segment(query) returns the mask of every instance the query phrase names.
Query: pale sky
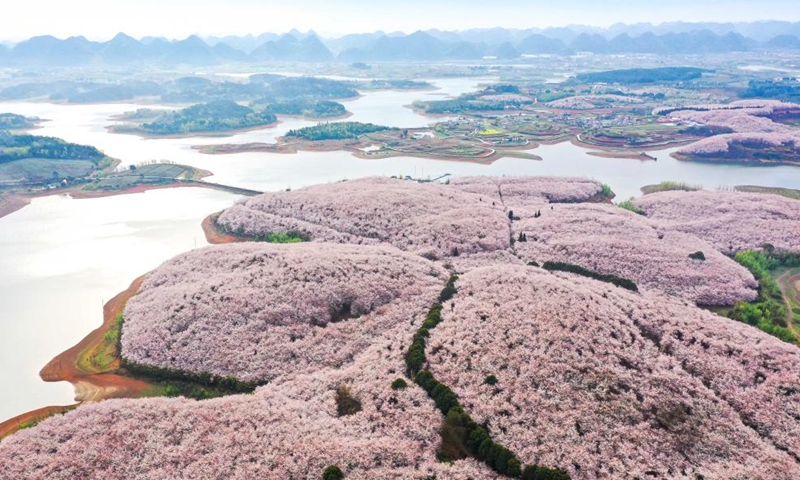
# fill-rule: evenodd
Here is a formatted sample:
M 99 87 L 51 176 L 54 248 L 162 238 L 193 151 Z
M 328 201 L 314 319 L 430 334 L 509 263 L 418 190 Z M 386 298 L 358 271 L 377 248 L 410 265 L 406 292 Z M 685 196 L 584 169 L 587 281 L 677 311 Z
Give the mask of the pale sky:
M 92 40 L 106 40 L 121 31 L 137 38 L 148 35 L 183 38 L 191 34 L 210 35 L 241 35 L 268 32 L 280 33 L 295 28 L 327 34 L 361 33 L 378 30 L 411 32 L 421 29 L 455 30 L 486 27 L 527 28 L 580 24 L 606 26 L 619 22 L 629 23 L 644 22 L 658 23 L 676 21 L 713 21 L 717 22 L 771 20 L 800 21 L 800 8 L 795 0 L 549 0 L 405 0 L 387 2 L 375 0 L 33 0 L 5 0 L 0 8 L 0 39 L 17 41 L 37 35 L 49 34 L 62 38 L 74 35 L 83 35 Z

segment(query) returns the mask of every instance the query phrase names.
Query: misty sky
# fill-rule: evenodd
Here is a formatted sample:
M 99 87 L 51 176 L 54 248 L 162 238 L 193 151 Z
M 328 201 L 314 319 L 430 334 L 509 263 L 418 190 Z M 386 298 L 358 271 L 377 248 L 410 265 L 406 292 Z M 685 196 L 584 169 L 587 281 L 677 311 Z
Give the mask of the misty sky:
M 772 19 L 800 21 L 800 11 L 795 0 L 602 0 L 479 0 L 404 0 L 389 2 L 377 0 L 94 0 L 26 0 L 10 2 L 0 9 L 0 39 L 21 40 L 35 35 L 50 34 L 60 37 L 83 35 L 93 40 L 106 40 L 121 30 L 135 37 L 150 35 L 183 38 L 191 34 L 212 35 L 283 32 L 293 28 L 304 30 L 313 29 L 322 34 L 358 33 L 378 30 L 411 32 L 420 29 L 437 28 L 447 30 L 488 27 L 526 28 L 580 24 L 608 26 L 614 23 L 689 21 L 751 21 Z

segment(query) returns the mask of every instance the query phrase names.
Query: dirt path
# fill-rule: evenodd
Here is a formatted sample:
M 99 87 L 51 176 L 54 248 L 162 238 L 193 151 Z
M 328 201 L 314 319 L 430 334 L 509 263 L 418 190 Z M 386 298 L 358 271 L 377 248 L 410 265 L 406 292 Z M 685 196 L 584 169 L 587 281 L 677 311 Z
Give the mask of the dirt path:
M 15 212 L 27 206 L 31 201 L 27 198 L 22 197 L 12 194 L 5 196 L 0 196 L 0 218 Z
M 793 305 L 800 305 L 800 268 L 789 268 L 775 279 L 783 295 L 787 313 L 786 323 L 789 329 L 796 335 L 800 336 L 800 325 L 796 325 L 793 309 Z
M 106 334 L 113 325 L 117 316 L 122 310 L 127 301 L 138 291 L 144 277 L 139 277 L 123 292 L 119 294 L 104 305 L 104 319 L 103 324 L 88 335 L 76 345 L 54 358 L 41 370 L 40 375 L 43 380 L 49 382 L 68 381 L 76 387 L 76 401 L 93 401 L 101 399 L 128 396 L 133 396 L 150 387 L 148 383 L 112 373 L 119 368 L 118 360 L 105 371 L 101 371 L 79 366 L 78 360 L 82 353 L 98 344 L 103 342 Z
M 32 425 L 53 415 L 64 413 L 75 408 L 78 404 L 67 406 L 54 406 L 46 407 L 29 412 L 10 419 L 4 422 L 0 423 L 0 440 L 16 432 L 22 428 Z
M 124 398 L 137 397 L 143 392 L 153 388 L 150 383 L 113 373 L 119 368 L 119 359 L 114 360 L 106 369 L 102 370 L 79 365 L 79 359 L 98 346 L 103 344 L 106 334 L 113 326 L 117 315 L 121 313 L 126 303 L 138 290 L 144 278 L 144 276 L 138 278 L 123 292 L 117 295 L 104 305 L 104 323 L 88 335 L 76 345 L 51 360 L 40 372 L 40 377 L 47 382 L 67 381 L 74 385 L 75 393 L 75 401 L 80 402 L 90 402 L 113 398 Z M 76 404 L 69 406 L 53 406 L 34 410 L 0 423 L 0 439 L 17 431 L 20 427 L 46 418 L 51 415 L 64 412 L 76 407 Z
M 216 245 L 243 242 L 249 241 L 248 239 L 221 232 L 216 226 L 216 221 L 223 211 L 219 211 L 207 217 L 203 220 L 201 225 L 207 241 L 211 244 Z

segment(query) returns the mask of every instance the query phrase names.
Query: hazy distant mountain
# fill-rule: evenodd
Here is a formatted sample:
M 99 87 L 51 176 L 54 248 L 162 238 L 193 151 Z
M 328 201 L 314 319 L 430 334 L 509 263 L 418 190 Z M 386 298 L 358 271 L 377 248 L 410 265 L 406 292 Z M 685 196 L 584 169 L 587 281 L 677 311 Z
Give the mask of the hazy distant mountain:
M 322 43 L 316 35 L 312 34 L 300 40 L 289 32 L 276 41 L 268 41 L 253 51 L 250 55 L 250 59 L 261 61 L 296 61 L 319 62 L 332 61 L 334 57 L 330 50 Z
M 123 33 L 119 33 L 113 39 L 106 43 L 100 52 L 102 60 L 107 63 L 118 64 L 123 64 L 142 60 L 146 54 L 146 47 L 142 43 L 131 37 Z
M 573 40 L 570 45 L 571 49 L 578 52 L 609 53 L 610 49 L 610 44 L 604 37 L 598 34 L 594 34 L 582 33 Z
M 208 65 L 226 62 L 286 62 L 328 62 L 337 59 L 342 62 L 379 61 L 472 61 L 487 56 L 503 59 L 513 59 L 525 54 L 544 54 L 567 55 L 577 52 L 604 54 L 646 53 L 651 54 L 708 54 L 746 51 L 754 48 L 800 50 L 800 23 L 772 21 L 751 23 L 693 23 L 675 22 L 653 25 L 648 23 L 618 24 L 605 28 L 577 25 L 543 29 L 514 29 L 494 28 L 453 31 L 430 30 L 426 32 L 418 31 L 408 35 L 401 32 L 379 32 L 355 34 L 321 40 L 314 31 L 302 32 L 295 29 L 280 36 L 272 33 L 240 36 L 210 37 L 205 41 L 195 35 L 175 42 L 161 37 L 147 37 L 137 40 L 123 33 L 104 43 L 92 42 L 81 36 L 61 40 L 49 35 L 34 37 L 8 48 L 0 46 L 0 65 L 51 67 L 103 65 L 123 65 L 140 62 L 156 62 L 168 65 Z
M 271 33 L 266 33 L 258 36 L 254 36 L 250 34 L 242 36 L 209 37 L 205 39 L 206 43 L 213 47 L 215 47 L 220 44 L 224 44 L 229 46 L 246 54 L 250 54 L 254 50 L 263 44 L 269 41 L 273 41 L 279 39 L 279 35 Z
M 45 61 L 49 58 L 51 50 L 61 41 L 52 36 L 46 35 L 33 37 L 26 41 L 24 41 L 15 46 L 12 52 L 12 58 L 18 62 L 23 63 L 32 63 L 36 61 Z
M 387 35 L 385 32 L 381 31 L 371 33 L 351 34 L 335 39 L 325 39 L 324 42 L 327 47 L 336 55 L 346 50 L 355 49 L 364 49 L 378 39 Z
M 425 30 L 425 33 L 431 36 L 444 42 L 451 43 L 457 43 L 461 42 L 465 39 L 460 32 L 446 31 L 435 29 Z
M 571 51 L 561 40 L 549 38 L 541 34 L 533 34 L 524 39 L 517 45 L 516 50 L 521 54 L 560 54 L 562 55 L 571 53 Z
M 755 46 L 755 42 L 747 39 L 736 33 L 729 33 L 722 35 L 718 35 L 708 30 L 656 35 L 651 32 L 647 32 L 633 38 L 625 32 L 609 40 L 601 35 L 584 33 L 577 36 L 570 45 L 571 50 L 582 52 L 591 52 L 596 54 L 613 53 L 689 54 L 707 54 L 746 51 Z
M 520 56 L 520 52 L 509 42 L 505 42 L 496 47 L 489 50 L 488 55 L 493 56 L 499 59 L 504 60 L 517 58 Z
M 792 50 L 800 50 L 800 40 L 797 36 L 791 35 L 778 35 L 770 40 L 764 44 L 764 47 L 769 49 Z
M 451 47 L 444 54 L 444 58 L 458 60 L 473 60 L 480 59 L 484 56 L 485 46 L 463 41 L 451 45 Z
M 170 42 L 163 38 L 153 38 L 146 44 L 143 38 L 142 42 L 145 46 L 145 56 L 150 59 L 160 59 L 167 55 L 172 47 Z
M 488 29 L 474 29 L 458 32 L 462 40 L 478 43 L 482 43 L 491 46 L 495 46 L 507 43 L 515 44 L 532 34 L 541 32 L 536 29 L 528 29 L 524 30 L 497 28 L 492 28 Z
M 646 51 L 644 46 L 652 42 L 652 38 L 656 38 L 653 34 L 648 34 L 652 37 L 645 37 L 639 36 L 636 40 L 627 33 L 622 33 L 612 38 L 608 43 L 610 51 L 614 53 L 624 52 L 639 53 Z
M 800 38 L 800 22 L 793 23 L 780 21 L 770 21 L 766 22 L 742 23 L 736 24 L 736 32 L 746 37 L 762 43 L 768 41 L 776 36 L 787 35 L 795 36 Z
M 153 43 L 162 41 L 166 43 L 170 42 L 164 37 L 144 36 L 146 37 L 142 37 L 139 41 L 144 45 L 148 46 Z
M 50 36 L 38 36 L 21 43 L 14 47 L 11 57 L 17 62 L 24 64 L 44 64 L 50 66 L 74 66 L 91 64 L 100 48 L 100 44 L 88 41 L 85 37 L 73 37 L 63 40 Z
M 396 37 L 382 36 L 365 49 L 350 49 L 343 52 L 339 55 L 339 59 L 346 61 L 430 61 L 443 59 L 447 51 L 453 46 L 422 31 L 418 31 L 410 35 L 402 37 Z
M 210 48 L 218 59 L 229 62 L 243 62 L 248 59 L 248 55 L 242 51 L 234 48 L 226 43 L 219 43 Z
M 197 35 L 192 35 L 184 40 L 171 43 L 166 54 L 161 60 L 162 63 L 169 64 L 208 65 L 219 63 L 219 59 L 211 48 L 201 39 Z
M 541 32 L 545 36 L 549 38 L 556 39 L 568 44 L 572 43 L 579 34 L 581 32 L 576 32 L 575 30 L 565 27 L 551 27 L 553 28 L 548 28 Z
M 304 33 L 295 28 L 294 28 L 288 32 L 288 35 L 290 35 L 294 37 L 299 40 L 302 40 L 309 37 L 318 37 L 318 36 L 314 30 L 308 30 L 310 31 Z

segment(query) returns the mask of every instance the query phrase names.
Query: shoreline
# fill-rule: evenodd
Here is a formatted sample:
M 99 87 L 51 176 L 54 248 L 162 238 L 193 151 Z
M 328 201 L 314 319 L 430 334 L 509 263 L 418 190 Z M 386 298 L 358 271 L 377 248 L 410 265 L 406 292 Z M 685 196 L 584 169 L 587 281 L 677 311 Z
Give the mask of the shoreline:
M 529 145 L 515 146 L 491 145 L 492 154 L 477 157 L 453 156 L 443 156 L 394 150 L 383 151 L 379 153 L 367 153 L 349 145 L 361 143 L 361 139 L 309 141 L 300 140 L 286 143 L 278 141 L 273 143 L 253 142 L 240 144 L 192 145 L 192 149 L 208 155 L 225 155 L 245 153 L 295 154 L 299 152 L 331 152 L 338 151 L 349 152 L 354 156 L 361 159 L 380 159 L 396 157 L 407 157 L 448 161 L 468 162 L 482 164 L 490 164 L 505 157 L 522 158 L 540 161 L 544 159 L 534 153 L 541 145 L 557 145 L 563 143 L 569 143 L 586 151 L 587 155 L 603 158 L 621 158 L 645 161 L 657 161 L 656 158 L 644 153 L 643 149 L 653 152 L 657 152 L 681 146 L 687 142 L 679 141 L 630 149 L 608 147 L 584 142 L 571 133 L 554 139 L 543 139 L 531 140 Z M 417 130 L 427 130 L 425 127 Z
M 731 159 L 720 157 L 705 157 L 694 155 L 683 154 L 677 151 L 670 154 L 672 158 L 679 161 L 700 163 L 709 164 L 727 165 L 762 166 L 800 166 L 800 161 L 762 160 L 751 161 Z
M 279 120 L 273 123 L 235 129 L 213 132 L 194 132 L 162 135 L 150 133 L 137 128 L 133 128 L 129 130 L 117 130 L 124 125 L 108 125 L 104 127 L 107 132 L 111 134 L 137 136 L 142 139 L 147 140 L 170 139 L 205 138 L 222 138 L 231 137 L 241 133 L 274 128 L 284 122 Z
M 22 197 L 12 193 L 6 196 L 0 197 L 0 218 L 2 218 L 20 210 L 30 204 L 30 198 Z
M 345 114 L 332 117 L 309 117 L 301 115 L 281 114 L 276 114 L 279 119 L 284 118 L 314 122 L 323 122 L 336 121 L 346 119 L 351 117 L 356 114 L 347 110 Z
M 250 240 L 246 238 L 222 232 L 216 227 L 216 221 L 223 212 L 224 210 L 212 214 L 203 219 L 201 226 L 207 242 L 213 245 L 221 245 L 225 244 L 246 242 Z
M 196 180 L 183 180 L 168 184 L 154 185 L 137 185 L 122 190 L 106 191 L 102 190 L 90 191 L 83 191 L 78 186 L 65 189 L 59 189 L 31 194 L 23 193 L 11 193 L 0 202 L 0 219 L 18 211 L 30 204 L 33 199 L 59 195 L 65 195 L 77 200 L 92 199 L 142 193 L 153 190 L 180 188 L 204 188 L 244 195 L 244 189 Z
M 602 158 L 627 159 L 645 161 L 657 161 L 657 158 L 649 156 L 645 154 L 641 153 L 637 154 L 633 152 L 628 152 L 620 151 L 616 152 L 606 151 L 591 151 L 586 153 L 589 155 Z
M 0 440 L 15 433 L 28 423 L 41 421 L 53 415 L 71 410 L 86 402 L 93 402 L 113 398 L 135 398 L 152 388 L 152 384 L 115 373 L 119 368 L 119 356 L 105 369 L 87 369 L 78 365 L 82 356 L 103 344 L 106 334 L 114 325 L 116 318 L 122 311 L 128 300 L 135 295 L 146 275 L 142 275 L 133 281 L 128 288 L 111 299 L 103 307 L 103 323 L 92 331 L 74 346 L 54 357 L 38 374 L 44 382 L 55 382 L 66 381 L 72 384 L 75 390 L 75 404 L 67 406 L 48 406 L 24 413 L 0 423 Z
M 65 413 L 74 409 L 80 404 L 75 404 L 64 406 L 49 406 L 30 411 L 14 417 L 0 423 L 0 441 L 29 426 L 31 426 L 52 416 Z

